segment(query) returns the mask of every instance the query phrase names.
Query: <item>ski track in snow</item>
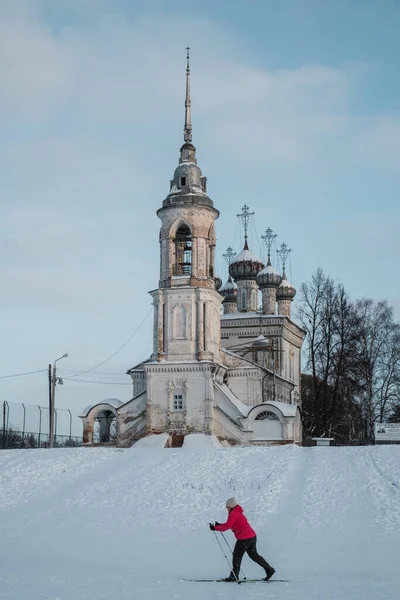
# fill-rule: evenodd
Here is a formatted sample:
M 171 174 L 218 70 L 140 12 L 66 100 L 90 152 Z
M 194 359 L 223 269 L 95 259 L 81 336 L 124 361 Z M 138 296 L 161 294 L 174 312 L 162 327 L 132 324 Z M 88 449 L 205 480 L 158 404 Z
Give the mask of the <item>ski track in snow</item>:
M 400 505 L 400 447 L 334 448 L 300 448 L 296 446 L 241 448 L 219 448 L 209 439 L 194 438 L 187 448 L 164 449 L 165 440 L 160 436 L 153 436 L 126 450 L 98 448 L 19 451 L 0 452 L 0 516 L 2 524 L 2 546 L 0 552 L 0 587 L 2 600 L 123 600 L 127 599 L 164 600 L 203 600 L 208 595 L 221 600 L 270 598 L 284 600 L 395 600 L 399 597 Z M 207 522 L 226 519 L 225 500 L 232 495 L 236 496 L 258 534 L 258 550 L 276 569 L 276 578 L 291 579 L 291 583 L 249 583 L 239 586 L 235 584 L 182 582 L 182 578 L 210 578 L 224 576 L 230 571 Z M 245 557 L 242 566 L 247 577 L 261 577 L 260 568 Z M 231 546 L 235 543 L 229 531 L 225 536 Z

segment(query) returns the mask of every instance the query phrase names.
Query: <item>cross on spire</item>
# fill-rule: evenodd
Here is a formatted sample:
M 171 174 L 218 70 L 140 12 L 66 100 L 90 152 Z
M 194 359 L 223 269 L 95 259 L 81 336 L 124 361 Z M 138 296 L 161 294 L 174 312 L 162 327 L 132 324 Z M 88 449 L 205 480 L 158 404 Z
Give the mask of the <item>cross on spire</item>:
M 187 60 L 186 73 L 186 84 L 185 107 L 185 114 L 184 137 L 184 142 L 191 142 L 192 140 L 191 108 L 190 87 L 190 47 L 187 47 L 186 50 L 187 55 L 186 56 Z
M 269 227 L 265 232 L 265 234 L 261 236 L 261 238 L 264 242 L 267 248 L 268 260 L 268 265 L 271 265 L 270 255 L 272 246 L 277 236 L 277 234 L 273 234 L 273 230 Z
M 242 208 L 242 213 L 237 214 L 237 216 L 242 222 L 244 230 L 244 235 L 245 243 L 244 248 L 248 250 L 247 237 L 248 225 L 251 217 L 256 213 L 252 212 L 249 212 L 249 208 L 246 203 Z
M 278 250 L 277 248 L 277 253 L 279 256 L 281 260 L 282 264 L 282 276 L 284 279 L 285 275 L 285 271 L 286 261 L 292 250 L 288 248 L 288 246 L 284 243 L 283 242 Z

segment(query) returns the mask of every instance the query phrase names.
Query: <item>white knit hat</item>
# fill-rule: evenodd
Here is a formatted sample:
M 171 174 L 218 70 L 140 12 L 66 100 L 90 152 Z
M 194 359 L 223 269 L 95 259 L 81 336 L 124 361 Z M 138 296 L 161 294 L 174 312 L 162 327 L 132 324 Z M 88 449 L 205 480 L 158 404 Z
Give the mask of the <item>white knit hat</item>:
M 226 507 L 231 509 L 238 505 L 235 497 L 230 497 L 226 502 Z

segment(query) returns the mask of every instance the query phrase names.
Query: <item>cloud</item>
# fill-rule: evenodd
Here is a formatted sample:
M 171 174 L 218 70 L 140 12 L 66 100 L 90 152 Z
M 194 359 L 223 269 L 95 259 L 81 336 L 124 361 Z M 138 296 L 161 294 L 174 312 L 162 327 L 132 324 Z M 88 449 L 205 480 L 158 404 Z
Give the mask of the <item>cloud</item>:
M 0 233 L 1 327 L 8 332 L 9 345 L 2 358 L 4 372 L 14 372 L 21 356 L 21 343 L 40 365 L 66 347 L 75 363 L 91 366 L 105 357 L 132 332 L 151 306 L 146 291 L 157 286 L 159 262 L 157 209 L 166 195 L 182 138 L 185 50 L 189 33 L 192 49 L 192 97 L 195 144 L 199 147 L 199 163 L 210 177 L 210 192 L 224 213 L 218 223 L 218 252 L 222 252 L 221 239 L 233 244 L 229 221 L 245 201 L 293 246 L 296 281 L 304 279 L 317 258 L 335 269 L 336 255 L 347 268 L 346 246 L 357 249 L 354 224 L 326 223 L 326 205 L 342 207 L 344 220 L 351 192 L 341 199 L 332 172 L 365 169 L 380 176 L 398 177 L 400 173 L 399 146 L 400 121 L 397 114 L 359 115 L 354 110 L 354 92 L 369 68 L 351 64 L 332 67 L 309 63 L 298 68 L 270 70 L 255 66 L 240 37 L 208 18 L 146 14 L 134 17 L 117 8 L 122 4 L 105 0 L 53 0 L 0 3 L 0 79 L 7 84 L 0 88 L 0 176 L 2 181 Z M 143 357 L 151 337 L 151 324 L 119 358 L 127 367 Z M 349 267 L 348 287 L 357 295 L 372 293 L 368 270 Z M 354 262 L 367 260 L 374 229 L 370 223 L 367 229 L 357 229 L 364 255 L 355 255 Z M 76 391 L 83 405 L 91 403 L 98 391 Z M 342 226 L 340 252 L 333 249 Z M 152 3 L 166 10 L 169 2 Z M 387 290 L 387 278 L 383 277 L 382 294 Z M 45 311 L 45 317 L 36 325 L 39 312 Z M 390 250 L 382 243 L 381 254 Z
M 39 8 L 29 14 L 10 12 L 0 22 L 0 76 L 9 83 L 0 92 L 0 118 L 4 124 L 26 122 L 39 123 L 50 128 L 69 126 L 72 132 L 81 129 L 93 132 L 114 126 L 119 134 L 124 127 L 134 135 L 134 128 L 146 129 L 153 139 L 166 129 L 166 123 L 181 117 L 184 84 L 182 31 L 190 31 L 193 49 L 193 107 L 198 139 L 218 150 L 224 149 L 233 160 L 282 165 L 308 163 L 329 158 L 334 154 L 341 156 L 345 165 L 349 160 L 379 167 L 390 165 L 397 172 L 399 117 L 392 115 L 360 120 L 350 109 L 352 94 L 359 77 L 367 76 L 368 68 L 353 64 L 336 68 L 313 64 L 290 70 L 269 71 L 252 67 L 236 45 L 234 36 L 207 18 L 168 17 L 164 15 L 144 15 L 131 19 L 107 3 L 89 2 L 83 12 L 96 7 L 90 22 L 76 20 L 63 28 L 53 29 L 44 20 Z

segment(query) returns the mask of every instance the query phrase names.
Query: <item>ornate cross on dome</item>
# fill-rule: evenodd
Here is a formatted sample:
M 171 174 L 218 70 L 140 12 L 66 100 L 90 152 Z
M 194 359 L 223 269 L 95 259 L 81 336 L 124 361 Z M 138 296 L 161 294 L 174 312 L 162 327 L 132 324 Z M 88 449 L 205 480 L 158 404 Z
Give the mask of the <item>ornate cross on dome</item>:
M 236 257 L 236 252 L 233 251 L 232 247 L 229 246 L 226 251 L 226 253 L 223 253 L 222 257 L 223 256 L 229 267 L 234 257 L 235 255 Z
M 250 219 L 255 213 L 253 212 L 249 212 L 249 208 L 246 203 L 242 208 L 242 213 L 237 214 L 237 217 L 241 219 L 243 226 L 244 229 L 245 249 L 248 249 L 247 240 L 247 234 L 248 226 Z
M 270 266 L 271 262 L 270 259 L 271 249 L 275 239 L 276 239 L 277 235 L 278 234 L 273 234 L 273 230 L 269 227 L 265 232 L 265 234 L 261 236 L 261 238 L 264 242 L 267 248 L 268 259 L 268 263 Z
M 284 275 L 285 271 L 286 261 L 288 257 L 292 250 L 288 248 L 288 246 L 284 243 L 283 242 L 278 250 L 277 248 L 277 253 L 279 256 L 281 260 L 282 264 L 282 269 Z

